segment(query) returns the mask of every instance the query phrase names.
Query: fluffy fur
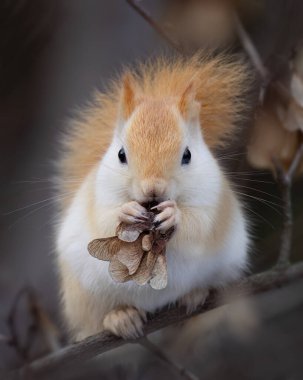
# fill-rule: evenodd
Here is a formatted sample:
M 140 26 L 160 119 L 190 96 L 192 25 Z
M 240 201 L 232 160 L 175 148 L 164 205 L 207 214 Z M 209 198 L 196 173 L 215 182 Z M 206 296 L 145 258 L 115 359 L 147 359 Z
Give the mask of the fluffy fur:
M 248 67 L 243 62 L 222 55 L 212 59 L 206 55 L 197 55 L 190 59 L 178 59 L 172 60 L 161 58 L 154 62 L 140 65 L 136 71 L 127 70 L 134 78 L 140 95 L 157 99 L 169 99 L 181 96 L 191 82 L 196 91 L 196 100 L 201 104 L 200 117 L 204 138 L 211 149 L 224 143 L 228 137 L 234 136 L 235 124 L 242 118 L 247 106 L 243 100 L 249 86 L 250 78 Z M 62 202 L 64 208 L 68 205 L 74 194 L 86 176 L 101 159 L 110 145 L 120 110 L 121 94 L 123 90 L 123 81 L 119 78 L 112 82 L 106 93 L 96 92 L 93 103 L 81 112 L 76 120 L 72 120 L 67 131 L 67 135 L 63 138 L 62 157 L 59 163 L 59 188 L 64 197 Z
M 239 277 L 246 265 L 248 241 L 245 219 L 240 205 L 212 153 L 212 149 L 220 144 L 234 132 L 235 124 L 244 108 L 239 96 L 246 91 L 246 67 L 241 63 L 221 57 L 204 59 L 195 56 L 192 60 L 171 62 L 162 59 L 150 65 L 141 66 L 137 73 L 127 73 L 123 80 L 117 80 L 107 95 L 97 94 L 95 103 L 83 115 L 81 121 L 76 122 L 65 143 L 65 154 L 61 164 L 61 191 L 65 200 L 58 232 L 58 260 L 61 277 L 64 312 L 69 328 L 77 340 L 105 328 L 123 337 L 132 337 L 140 335 L 146 311 L 153 311 L 167 304 L 180 300 L 192 309 L 199 301 L 203 301 L 209 287 L 220 286 Z M 160 203 L 159 228 L 165 230 L 174 224 L 176 231 L 167 248 L 168 286 L 162 290 L 154 290 L 149 285 L 139 286 L 133 283 L 117 284 L 111 279 L 108 270 L 108 263 L 97 261 L 87 253 L 87 245 L 92 239 L 114 235 L 119 220 L 126 220 L 131 223 L 143 213 L 139 204 L 155 197 Z M 191 150 L 191 162 L 187 165 L 181 165 L 183 154 L 187 147 Z M 118 153 L 122 146 L 125 151 L 128 163 L 122 164 L 118 158 Z

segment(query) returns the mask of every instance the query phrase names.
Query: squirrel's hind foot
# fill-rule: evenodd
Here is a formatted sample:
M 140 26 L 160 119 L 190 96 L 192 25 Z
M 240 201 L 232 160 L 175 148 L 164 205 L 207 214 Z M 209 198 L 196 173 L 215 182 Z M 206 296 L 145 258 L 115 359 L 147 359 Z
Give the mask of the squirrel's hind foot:
M 103 326 L 105 330 L 109 331 L 115 335 L 123 338 L 124 339 L 135 339 L 140 337 L 144 335 L 143 330 L 144 324 L 146 321 L 146 313 L 142 310 L 138 310 L 137 308 L 129 306 L 123 306 L 115 309 L 109 312 L 105 317 L 103 322 Z
M 209 294 L 209 290 L 207 289 L 196 289 L 186 294 L 182 297 L 179 299 L 178 304 L 181 306 L 185 306 L 187 314 L 190 314 L 196 310 L 198 306 L 203 305 L 205 302 Z

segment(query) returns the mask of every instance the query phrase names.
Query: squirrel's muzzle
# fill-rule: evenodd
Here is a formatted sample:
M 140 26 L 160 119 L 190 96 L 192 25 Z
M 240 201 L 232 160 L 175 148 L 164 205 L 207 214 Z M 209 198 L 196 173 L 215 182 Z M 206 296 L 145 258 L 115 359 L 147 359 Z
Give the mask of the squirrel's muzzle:
M 141 183 L 140 183 L 143 196 L 148 200 L 159 199 L 165 198 L 165 194 L 167 190 L 167 183 L 164 179 L 158 178 L 149 178 L 141 181 Z

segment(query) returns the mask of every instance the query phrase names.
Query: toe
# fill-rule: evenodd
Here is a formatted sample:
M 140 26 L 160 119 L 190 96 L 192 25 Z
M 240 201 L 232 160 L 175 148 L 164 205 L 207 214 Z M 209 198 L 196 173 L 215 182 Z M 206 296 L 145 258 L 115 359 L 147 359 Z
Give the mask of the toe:
M 173 214 L 173 216 L 161 223 L 156 229 L 162 232 L 165 232 L 172 227 L 176 225 L 176 218 Z
M 173 215 L 174 211 L 174 209 L 170 207 L 169 207 L 167 208 L 166 208 L 159 214 L 155 217 L 154 222 L 155 223 L 160 224 L 164 221 L 168 219 Z
M 143 207 L 138 203 L 134 201 L 122 205 L 121 210 L 119 217 L 120 221 L 128 223 L 134 223 L 139 221 L 143 221 L 147 219 L 146 212 L 145 208 Z
M 117 309 L 112 311 L 105 316 L 103 323 L 104 329 L 112 333 L 125 339 L 135 339 L 143 335 L 143 331 L 144 323 L 146 316 L 144 311 L 140 311 L 133 307 L 124 307 L 126 308 Z
M 209 293 L 210 292 L 206 289 L 196 289 L 182 297 L 179 302 L 179 304 L 186 307 L 186 312 L 189 314 L 196 310 L 198 306 L 203 305 Z

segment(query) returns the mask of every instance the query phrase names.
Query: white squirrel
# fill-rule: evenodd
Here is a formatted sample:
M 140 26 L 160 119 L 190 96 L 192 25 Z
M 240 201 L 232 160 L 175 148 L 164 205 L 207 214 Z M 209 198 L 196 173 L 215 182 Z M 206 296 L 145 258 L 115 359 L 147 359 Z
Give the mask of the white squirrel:
M 62 207 L 57 234 L 57 258 L 60 275 L 64 315 L 72 337 L 79 340 L 105 329 L 124 338 L 135 338 L 142 334 L 147 312 L 153 312 L 166 305 L 178 302 L 185 305 L 190 312 L 206 299 L 210 287 L 220 287 L 241 277 L 247 266 L 249 241 L 246 218 L 240 203 L 213 152 L 219 145 L 226 144 L 227 138 L 235 135 L 235 125 L 246 106 L 243 100 L 248 86 L 247 67 L 242 62 L 221 56 L 214 58 L 196 56 L 188 60 L 179 59 L 172 62 L 163 58 L 151 64 L 142 65 L 138 73 L 127 71 L 123 77 L 115 82 L 106 94 L 97 94 L 94 104 L 81 114 L 81 118 L 73 122 L 64 143 L 64 154 L 60 164 L 61 171 L 60 184 Z M 175 233 L 167 245 L 168 286 L 163 290 L 155 290 L 148 285 L 140 286 L 133 282 L 115 283 L 108 272 L 108 262 L 99 261 L 88 254 L 87 245 L 93 239 L 113 236 L 120 221 L 132 223 L 143 218 L 146 211 L 142 205 L 152 200 L 158 202 L 157 228 L 164 231 L 175 225 Z

